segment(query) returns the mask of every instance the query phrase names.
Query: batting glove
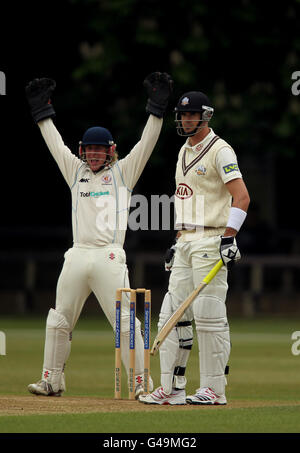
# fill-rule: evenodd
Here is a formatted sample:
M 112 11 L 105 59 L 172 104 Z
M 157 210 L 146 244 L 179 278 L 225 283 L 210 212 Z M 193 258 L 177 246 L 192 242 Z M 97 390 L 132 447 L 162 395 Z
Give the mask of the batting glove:
M 233 263 L 241 258 L 241 255 L 237 245 L 235 237 L 231 236 L 227 236 L 229 237 L 221 237 L 220 252 L 221 258 L 224 264 L 228 267 L 229 267 L 234 264 Z
M 30 107 L 33 118 L 36 123 L 44 119 L 54 117 L 55 113 L 54 109 L 51 103 L 51 97 L 54 90 L 56 86 L 56 82 L 54 80 L 47 78 L 36 78 L 27 85 L 25 89 L 26 96 Z
M 146 111 L 151 114 L 160 118 L 162 118 L 166 110 L 168 103 L 169 98 L 172 92 L 174 83 L 170 75 L 166 73 L 154 72 L 146 77 L 143 84 L 146 88 L 148 95 L 148 99 L 146 107 Z
M 176 245 L 175 243 L 172 247 L 167 250 L 165 257 L 165 270 L 167 271 L 171 271 L 174 262 L 176 249 Z

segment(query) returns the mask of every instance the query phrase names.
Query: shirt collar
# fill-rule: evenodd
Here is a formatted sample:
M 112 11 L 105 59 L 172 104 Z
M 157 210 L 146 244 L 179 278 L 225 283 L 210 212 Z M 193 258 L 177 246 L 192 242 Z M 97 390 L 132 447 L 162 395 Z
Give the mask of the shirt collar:
M 212 138 L 216 136 L 216 135 L 211 127 L 210 130 L 210 132 L 205 136 L 203 140 L 196 144 L 197 145 L 191 146 L 189 143 L 189 137 L 187 140 L 185 144 L 185 148 L 187 148 L 193 152 L 197 153 L 203 149 L 211 140 Z

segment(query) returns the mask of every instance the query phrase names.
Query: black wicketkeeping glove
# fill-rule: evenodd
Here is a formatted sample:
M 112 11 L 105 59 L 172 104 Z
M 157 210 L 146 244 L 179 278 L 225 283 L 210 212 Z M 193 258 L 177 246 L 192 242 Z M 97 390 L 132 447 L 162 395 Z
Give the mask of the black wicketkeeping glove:
M 25 89 L 26 95 L 31 111 L 33 118 L 36 123 L 44 119 L 54 117 L 55 113 L 54 109 L 51 103 L 51 97 L 54 90 L 56 86 L 56 82 L 54 80 L 47 78 L 36 78 L 27 85 Z
M 241 257 L 241 255 L 237 245 L 235 237 L 231 236 L 226 236 L 228 237 L 221 237 L 220 250 L 220 255 L 223 262 L 227 267 L 229 267 L 233 265 L 235 261 L 239 260 Z
M 148 95 L 148 99 L 146 107 L 147 112 L 156 116 L 160 118 L 163 117 L 167 107 L 169 98 L 173 89 L 173 85 L 174 83 L 170 75 L 166 73 L 154 72 L 146 77 L 143 84 L 146 87 Z

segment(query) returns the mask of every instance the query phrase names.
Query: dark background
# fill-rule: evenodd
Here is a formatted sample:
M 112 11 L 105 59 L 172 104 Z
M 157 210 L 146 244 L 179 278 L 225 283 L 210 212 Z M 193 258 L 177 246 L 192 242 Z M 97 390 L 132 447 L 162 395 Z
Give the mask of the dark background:
M 142 83 L 146 75 L 156 70 L 170 72 L 175 82 L 174 91 L 157 146 L 136 188 L 134 193 L 173 195 L 175 187 L 174 177 L 177 154 L 184 140 L 176 135 L 173 110 L 180 95 L 189 90 L 203 90 L 210 98 L 216 110 L 211 125 L 215 132 L 230 143 L 237 153 L 240 167 L 251 196 L 251 204 L 246 222 L 238 237 L 243 256 L 262 254 L 298 256 L 300 247 L 297 221 L 298 208 L 300 97 L 292 94 L 292 73 L 300 70 L 299 0 L 276 3 L 254 1 L 221 2 L 138 0 L 63 0 L 49 4 L 30 2 L 1 7 L 1 39 L 0 70 L 6 74 L 7 94 L 0 97 L 1 121 L 1 237 L 0 252 L 4 262 L 11 253 L 51 250 L 64 250 L 72 244 L 70 194 L 67 186 L 31 118 L 24 94 L 25 85 L 35 77 L 51 77 L 58 82 L 53 101 L 57 116 L 55 122 L 66 143 L 76 154 L 79 140 L 87 127 L 101 125 L 110 129 L 117 144 L 120 158 L 126 155 L 138 140 L 147 119 L 145 108 L 147 97 Z M 163 254 L 174 237 L 174 231 L 128 232 L 125 248 L 128 252 L 156 250 Z

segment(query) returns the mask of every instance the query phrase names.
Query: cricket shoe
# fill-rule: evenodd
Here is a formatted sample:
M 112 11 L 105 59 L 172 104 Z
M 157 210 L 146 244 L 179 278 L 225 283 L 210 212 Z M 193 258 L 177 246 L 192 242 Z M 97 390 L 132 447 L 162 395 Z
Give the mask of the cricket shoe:
M 139 376 L 135 376 L 135 399 L 138 400 L 140 395 L 142 395 L 144 392 L 144 375 L 137 375 Z M 152 392 L 154 387 L 152 378 L 149 375 L 149 391 Z
M 197 389 L 197 390 L 195 395 L 190 395 L 186 397 L 186 401 L 188 404 L 195 405 L 226 405 L 227 401 L 225 395 L 219 395 L 214 392 L 211 388 L 203 388 Z
M 152 393 L 146 395 L 142 395 L 138 398 L 140 402 L 146 404 L 169 405 L 186 405 L 186 394 L 184 389 L 178 390 L 172 389 L 172 394 L 167 394 L 163 391 L 163 387 L 159 387 Z
M 66 389 L 64 373 L 62 374 L 61 387 L 57 392 L 53 391 L 51 384 L 44 380 L 43 379 L 35 383 L 28 385 L 28 388 L 29 392 L 38 395 L 47 396 L 51 396 L 60 397 L 62 394 Z

